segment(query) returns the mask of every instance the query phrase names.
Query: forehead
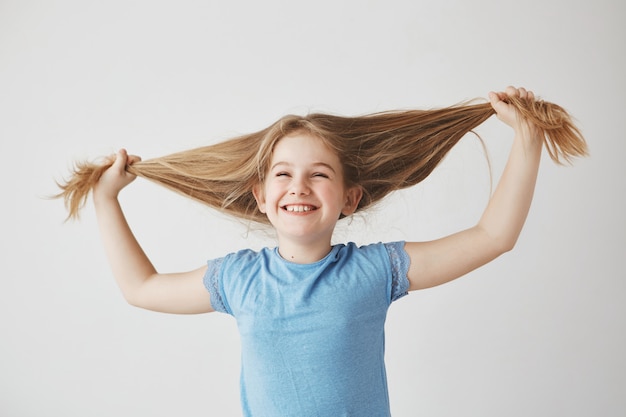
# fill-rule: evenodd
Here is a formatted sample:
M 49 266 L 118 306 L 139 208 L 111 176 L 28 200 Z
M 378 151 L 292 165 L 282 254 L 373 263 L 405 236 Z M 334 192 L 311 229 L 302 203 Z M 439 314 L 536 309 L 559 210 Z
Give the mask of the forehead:
M 292 133 L 280 139 L 275 145 L 272 154 L 272 166 L 280 162 L 291 163 L 316 163 L 320 162 L 325 163 L 337 168 L 341 166 L 339 158 L 335 151 L 333 150 L 320 138 L 307 133 Z

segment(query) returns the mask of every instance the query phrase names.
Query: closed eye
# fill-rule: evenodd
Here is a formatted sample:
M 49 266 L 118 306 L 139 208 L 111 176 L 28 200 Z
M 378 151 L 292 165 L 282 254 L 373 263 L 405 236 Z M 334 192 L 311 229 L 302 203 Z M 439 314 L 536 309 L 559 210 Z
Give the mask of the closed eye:
M 328 175 L 324 173 L 321 173 L 317 172 L 319 173 L 315 173 L 314 172 L 313 177 L 316 177 L 329 178 L 329 175 Z

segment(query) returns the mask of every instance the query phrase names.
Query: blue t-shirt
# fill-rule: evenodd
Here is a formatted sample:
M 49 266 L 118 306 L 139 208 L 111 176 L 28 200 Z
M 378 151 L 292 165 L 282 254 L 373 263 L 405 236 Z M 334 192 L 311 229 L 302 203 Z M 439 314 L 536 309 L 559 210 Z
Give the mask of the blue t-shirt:
M 384 355 L 384 324 L 388 307 L 394 301 L 407 293 L 409 285 L 407 277 L 409 259 L 404 249 L 404 241 L 358 247 L 354 243 L 335 245 L 326 257 L 312 264 L 295 264 L 283 259 L 276 249 L 244 250 L 210 262 L 203 282 L 210 293 L 213 309 L 235 316 L 241 337 L 241 398 L 244 415 L 256 417 L 338 417 L 342 416 L 381 417 L 390 416 Z

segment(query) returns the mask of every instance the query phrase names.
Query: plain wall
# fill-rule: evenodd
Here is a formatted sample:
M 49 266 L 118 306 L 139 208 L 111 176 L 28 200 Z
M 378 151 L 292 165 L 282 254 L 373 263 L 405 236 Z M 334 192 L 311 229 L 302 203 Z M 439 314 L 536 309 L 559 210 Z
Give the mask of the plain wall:
M 511 84 L 524 86 L 571 111 L 589 142 L 591 157 L 560 168 L 544 155 L 532 210 L 515 250 L 455 282 L 407 296 L 391 307 L 387 323 L 387 364 L 393 416 L 624 416 L 626 412 L 626 275 L 622 266 L 626 253 L 624 192 L 626 184 L 624 118 L 626 112 L 624 3 L 617 1 L 407 1 L 165 1 L 1 0 L 0 5 L 0 114 L 2 214 L 0 221 L 0 415 L 4 417 L 57 416 L 239 416 L 239 343 L 234 319 L 224 315 L 176 316 L 143 311 L 126 304 L 115 284 L 102 249 L 90 200 L 78 222 L 63 223 L 66 213 L 60 200 L 47 200 L 75 160 L 99 158 L 123 147 L 147 159 L 260 129 L 287 113 L 322 111 L 351 115 L 391 109 L 439 107 L 478 97 Z M 489 169 L 479 141 L 468 135 L 425 183 L 394 195 L 372 211 L 339 226 L 336 241 L 430 240 L 475 224 L 487 201 L 490 185 Z M 270 237 L 139 178 L 120 197 L 132 228 L 159 271 L 196 269 L 207 260 L 241 248 L 274 244 Z M 495 183 L 502 171 L 513 133 L 494 117 L 478 129 L 489 150 Z

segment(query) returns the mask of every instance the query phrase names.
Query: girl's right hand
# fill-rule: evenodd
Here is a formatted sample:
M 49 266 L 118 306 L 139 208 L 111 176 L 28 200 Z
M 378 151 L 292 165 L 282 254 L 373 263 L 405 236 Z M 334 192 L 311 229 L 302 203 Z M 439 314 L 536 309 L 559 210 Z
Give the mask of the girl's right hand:
M 93 191 L 94 198 L 112 198 L 116 199 L 120 191 L 129 184 L 136 178 L 136 175 L 129 173 L 126 169 L 127 166 L 142 160 L 139 156 L 132 155 L 128 155 L 126 149 L 120 149 L 116 155 L 111 157 L 111 159 L 115 158 L 113 163 L 101 176 Z

